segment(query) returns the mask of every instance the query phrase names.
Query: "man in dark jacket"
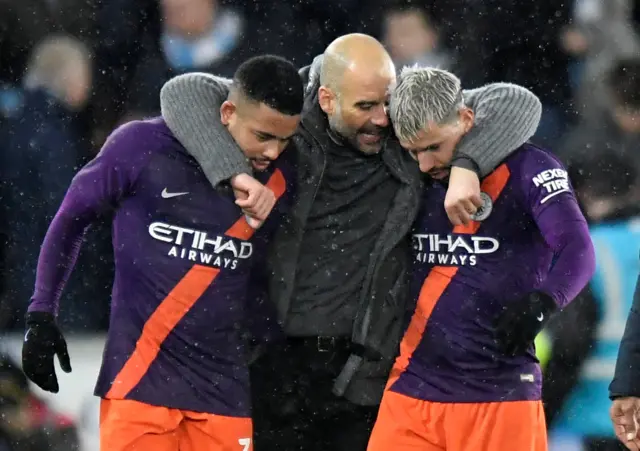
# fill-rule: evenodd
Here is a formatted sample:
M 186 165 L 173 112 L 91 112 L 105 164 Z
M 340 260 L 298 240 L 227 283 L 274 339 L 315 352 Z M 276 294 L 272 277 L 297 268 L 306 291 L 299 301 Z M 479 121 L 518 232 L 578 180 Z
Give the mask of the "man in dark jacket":
M 268 266 L 269 300 L 279 327 L 272 330 L 287 337 L 269 345 L 253 364 L 252 373 L 256 449 L 317 450 L 364 450 L 393 359 L 397 354 L 406 307 L 406 279 L 410 250 L 407 236 L 417 211 L 421 180 L 413 162 L 391 134 L 385 107 L 389 91 L 395 85 L 395 68 L 383 47 L 372 37 L 357 34 L 344 36 L 333 42 L 311 68 L 300 71 L 308 80 L 307 97 L 301 125 L 290 149 L 298 164 L 298 198 L 287 223 L 276 233 Z M 540 117 L 540 104 L 535 96 L 522 88 L 509 85 L 468 93 L 477 109 L 477 126 L 471 131 L 474 146 L 464 145 L 453 165 L 448 213 L 453 222 L 467 222 L 476 209 L 479 193 L 478 177 L 468 167 L 486 176 L 499 162 L 534 133 Z M 233 165 L 237 150 L 226 144 L 216 108 L 227 98 L 225 81 L 202 73 L 178 77 L 164 86 L 161 96 L 163 116 L 176 136 L 200 163 L 213 184 L 245 170 L 241 158 Z M 506 116 L 507 108 L 515 130 L 507 136 L 496 134 L 489 124 Z
M 610 397 L 613 401 L 610 414 L 615 430 L 616 436 L 626 445 L 629 450 L 640 451 L 640 430 L 639 426 L 640 420 L 640 276 L 636 288 L 632 306 L 628 316 L 623 337 L 620 345 L 614 378 L 609 388 Z

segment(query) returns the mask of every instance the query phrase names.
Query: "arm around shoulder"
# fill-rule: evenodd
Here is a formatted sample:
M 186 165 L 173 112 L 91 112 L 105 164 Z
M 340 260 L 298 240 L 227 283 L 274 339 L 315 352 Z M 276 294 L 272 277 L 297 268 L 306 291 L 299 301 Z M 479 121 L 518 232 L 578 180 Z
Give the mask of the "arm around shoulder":
M 190 73 L 178 76 L 165 83 L 160 94 L 162 115 L 169 129 L 185 148 L 199 163 L 212 186 L 216 186 L 222 181 L 240 173 L 251 173 L 251 169 L 243 153 L 220 120 L 220 107 L 227 98 L 231 80 L 203 73 Z
M 529 140 L 535 133 L 539 124 L 542 112 L 542 106 L 540 100 L 530 90 L 514 84 L 504 83 L 493 83 L 477 89 L 465 91 L 464 96 L 466 105 L 475 112 L 474 126 L 463 138 L 458 146 L 456 159 L 470 159 L 476 163 L 481 177 L 485 176 L 498 166 L 500 162 Z M 458 165 L 455 159 L 454 164 Z

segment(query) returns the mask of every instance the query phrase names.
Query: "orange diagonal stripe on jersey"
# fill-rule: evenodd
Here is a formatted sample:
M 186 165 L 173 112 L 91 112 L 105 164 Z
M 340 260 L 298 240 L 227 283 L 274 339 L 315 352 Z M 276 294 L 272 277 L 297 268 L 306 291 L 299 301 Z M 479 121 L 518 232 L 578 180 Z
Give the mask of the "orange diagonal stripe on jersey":
M 228 236 L 245 240 L 249 239 L 253 234 L 255 230 L 248 224 L 244 216 L 239 220 L 225 233 Z M 276 199 L 279 199 L 284 193 L 286 189 L 286 182 L 282 172 L 278 169 L 276 169 L 269 179 L 266 185 L 269 188 L 274 192 Z
M 146 322 L 137 343 L 134 351 L 116 377 L 106 397 L 110 399 L 123 399 L 138 384 L 158 354 L 162 343 L 180 320 L 191 308 L 218 275 L 220 270 L 198 265 L 194 265 L 159 305 Z
M 424 282 L 421 288 L 415 311 L 406 332 L 400 345 L 400 355 L 396 361 L 392 373 L 392 378 L 394 379 L 408 366 L 411 356 L 421 341 L 428 320 L 438 300 L 442 295 L 448 286 L 452 278 L 459 269 L 456 267 L 442 267 L 438 266 L 431 269 Z
M 120 399 L 125 398 L 144 376 L 159 353 L 161 345 L 170 333 L 184 316 L 193 306 L 220 273 L 219 269 L 195 264 L 183 277 L 159 305 L 146 322 L 133 352 L 114 380 L 106 398 L 111 399 Z M 255 230 L 249 226 L 243 216 L 228 229 L 225 235 L 245 240 L 251 238 Z M 281 171 L 276 169 L 270 178 L 266 186 L 272 189 L 278 199 L 285 193 L 286 182 Z
M 286 182 L 284 177 L 282 173 L 279 169 L 276 169 L 268 181 L 266 185 L 269 188 L 273 191 L 278 200 L 284 193 L 286 189 Z
M 422 339 L 428 320 L 438 301 L 443 295 L 459 268 L 453 267 L 435 266 L 430 271 L 423 283 L 419 295 L 416 308 L 400 346 L 400 355 L 396 361 L 389 380 L 387 387 L 391 386 L 403 371 L 407 368 L 410 359 Z M 509 179 L 510 171 L 504 163 L 491 173 L 481 184 L 481 190 L 490 196 L 493 202 L 497 200 Z M 476 234 L 482 222 L 473 221 L 469 224 L 454 227 L 453 234 Z

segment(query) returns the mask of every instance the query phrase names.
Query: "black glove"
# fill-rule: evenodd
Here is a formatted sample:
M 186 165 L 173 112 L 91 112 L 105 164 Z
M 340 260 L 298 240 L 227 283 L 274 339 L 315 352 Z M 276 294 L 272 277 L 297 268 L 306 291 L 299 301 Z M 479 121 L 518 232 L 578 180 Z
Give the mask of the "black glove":
M 31 312 L 26 315 L 27 331 L 24 338 L 22 353 L 22 364 L 25 375 L 38 386 L 44 390 L 56 393 L 60 391 L 54 365 L 54 355 L 58 355 L 61 368 L 67 373 L 71 372 L 70 360 L 65 339 L 56 324 L 53 315 L 45 312 Z
M 512 302 L 504 307 L 495 324 L 496 341 L 503 352 L 508 355 L 513 356 L 524 354 L 544 327 L 550 317 L 557 309 L 556 303 L 549 295 L 539 292 L 533 292 L 517 302 Z

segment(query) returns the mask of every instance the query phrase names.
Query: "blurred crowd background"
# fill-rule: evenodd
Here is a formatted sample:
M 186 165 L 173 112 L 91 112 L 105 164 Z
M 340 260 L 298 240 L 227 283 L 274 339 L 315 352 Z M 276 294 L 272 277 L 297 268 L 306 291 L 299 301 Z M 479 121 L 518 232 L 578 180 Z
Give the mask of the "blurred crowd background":
M 640 189 L 640 0 L 433 0 L 413 1 L 351 0 L 0 0 L 0 330 L 5 334 L 0 361 L 0 450 L 74 450 L 79 428 L 95 432 L 96 422 L 87 418 L 83 399 L 90 396 L 93 372 L 101 359 L 101 338 L 107 327 L 112 265 L 109 217 L 102 218 L 88 234 L 79 262 L 63 298 L 60 320 L 69 337 L 74 369 L 57 398 L 46 398 L 28 386 L 15 362 L 24 312 L 32 291 L 40 243 L 74 173 L 97 153 L 109 132 L 121 122 L 159 114 L 159 90 L 165 81 L 177 74 L 198 70 L 230 77 L 241 60 L 260 53 L 276 53 L 305 66 L 338 35 L 362 31 L 382 40 L 399 68 L 414 63 L 437 66 L 457 72 L 467 89 L 496 81 L 514 82 L 532 90 L 544 104 L 542 121 L 534 141 L 554 151 L 567 166 L 596 243 L 599 270 L 588 291 L 573 307 L 556 319 L 540 342 L 548 381 L 547 409 L 557 449 L 570 450 L 582 436 L 611 437 L 606 392 L 638 270 Z

